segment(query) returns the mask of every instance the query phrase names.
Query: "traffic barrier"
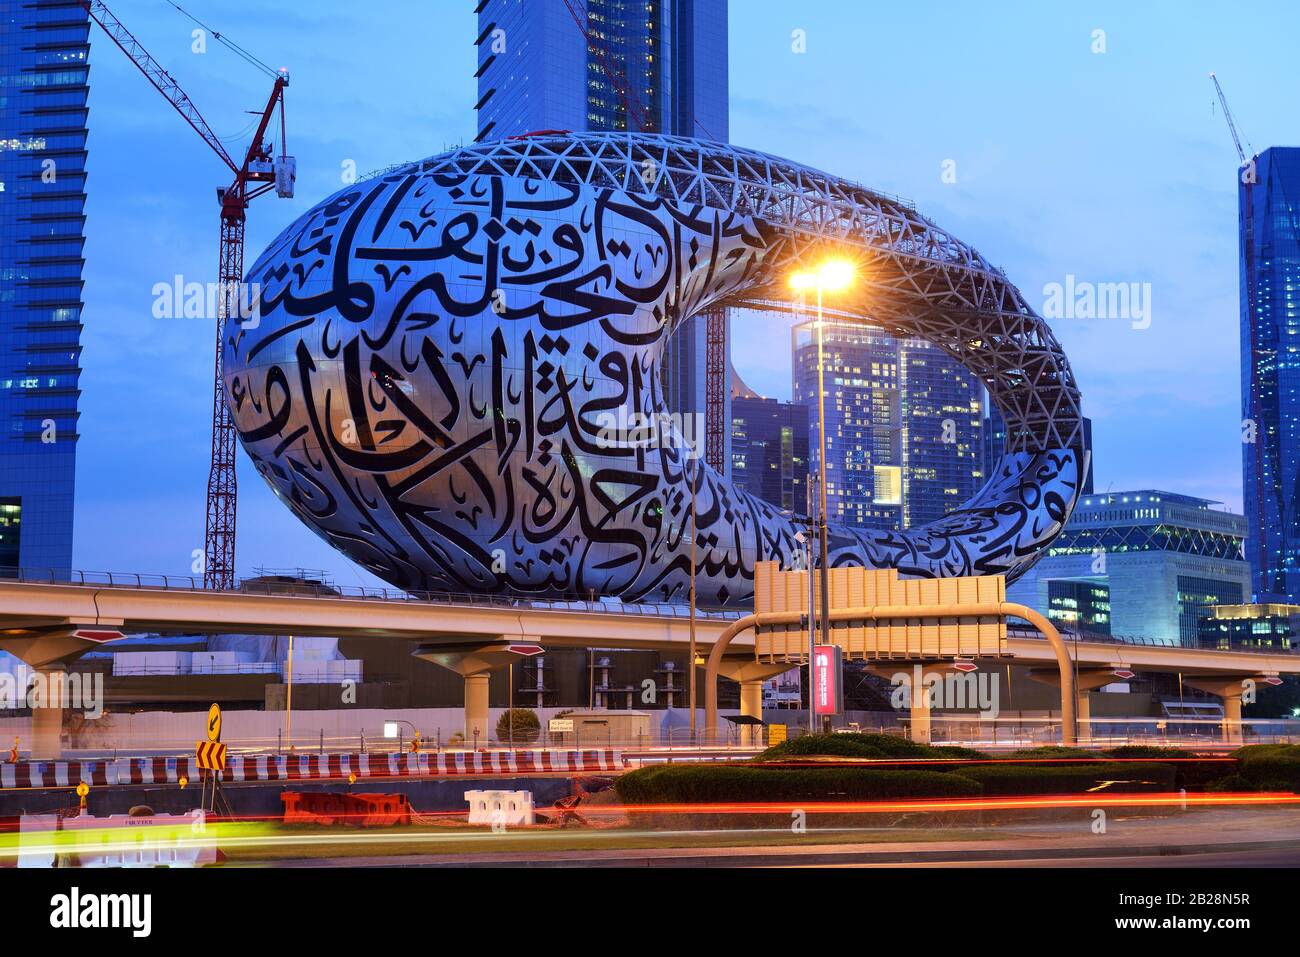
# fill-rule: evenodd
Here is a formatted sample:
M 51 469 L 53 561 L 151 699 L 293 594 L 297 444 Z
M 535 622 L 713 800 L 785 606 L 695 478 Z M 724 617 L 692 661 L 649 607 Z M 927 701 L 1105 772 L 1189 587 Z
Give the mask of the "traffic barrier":
M 362 827 L 385 827 L 410 824 L 412 812 L 407 796 L 402 794 L 309 792 L 285 791 L 280 797 L 285 806 L 283 822 L 293 824 L 317 824 L 329 826 L 339 822 Z
M 535 809 L 532 791 L 470 790 L 463 794 L 470 806 L 468 824 L 487 824 L 495 826 L 512 825 L 535 825 Z
M 113 763 L 117 764 L 116 784 L 176 784 L 182 776 L 193 782 L 199 781 L 199 769 L 195 758 L 187 756 L 178 757 L 131 758 L 121 759 Z
M 104 786 L 110 783 L 110 761 L 104 760 L 86 761 L 30 761 L 0 765 L 0 788 L 75 787 L 83 781 L 92 786 Z
M 618 771 L 623 769 L 622 751 L 611 749 L 565 751 L 534 749 L 525 751 L 471 751 L 400 753 L 259 755 L 229 753 L 222 780 L 229 783 L 313 780 L 344 780 L 354 773 L 359 778 L 411 778 Z M 33 761 L 0 764 L 0 789 L 56 787 L 74 787 L 83 780 L 92 786 L 177 784 L 182 776 L 197 784 L 201 773 L 195 756 L 184 756 L 53 762 Z
M 48 867 L 61 863 L 76 867 L 191 867 L 214 863 L 217 859 L 215 840 L 205 840 L 206 818 L 202 810 L 197 809 L 187 814 L 138 816 L 123 814 L 100 817 L 83 814 L 73 817 L 54 815 L 24 815 L 21 820 L 18 867 Z M 72 832 L 72 836 L 56 839 L 50 836 L 57 832 Z M 78 839 L 76 832 L 86 832 L 84 839 Z

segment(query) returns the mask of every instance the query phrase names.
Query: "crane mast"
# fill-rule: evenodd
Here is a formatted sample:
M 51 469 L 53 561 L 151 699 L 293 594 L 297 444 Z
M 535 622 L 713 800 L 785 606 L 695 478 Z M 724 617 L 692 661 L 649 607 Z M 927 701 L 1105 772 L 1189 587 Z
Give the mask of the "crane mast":
M 206 501 L 204 583 L 206 588 L 229 589 L 235 586 L 235 562 L 237 489 L 235 460 L 237 433 L 224 395 L 222 334 L 227 319 L 241 306 L 246 212 L 251 200 L 273 189 L 282 198 L 293 197 L 297 163 L 285 153 L 284 92 L 290 81 L 285 70 L 274 74 L 274 83 L 254 135 L 240 163 L 234 160 L 179 83 L 160 65 L 101 0 L 83 0 L 88 13 L 235 176 L 230 186 L 217 191 L 220 208 L 220 227 L 211 455 Z M 280 152 L 277 158 L 266 136 L 277 109 L 280 117 Z

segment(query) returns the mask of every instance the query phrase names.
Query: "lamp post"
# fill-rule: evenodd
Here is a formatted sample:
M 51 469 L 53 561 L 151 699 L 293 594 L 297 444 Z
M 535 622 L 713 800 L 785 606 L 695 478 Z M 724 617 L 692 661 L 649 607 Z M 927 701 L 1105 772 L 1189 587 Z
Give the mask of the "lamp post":
M 288 745 L 291 753 L 293 749 L 292 736 L 292 696 L 293 674 L 293 635 L 288 635 L 288 650 L 286 676 L 286 731 L 285 736 L 288 741 Z
M 689 601 L 689 645 L 688 654 L 689 670 L 688 674 L 689 724 L 692 747 L 696 744 L 697 669 L 696 665 L 697 645 L 696 618 L 697 596 L 696 588 L 697 570 L 696 540 L 697 536 L 696 481 L 698 469 L 690 480 L 691 499 L 690 504 L 690 578 Z M 688 450 L 688 456 L 694 451 Z
M 814 603 L 812 544 L 811 538 L 798 531 L 795 536 L 796 541 L 804 548 L 804 559 L 808 577 L 809 588 L 808 593 L 809 622 L 808 635 L 808 666 L 807 670 L 808 692 L 808 733 L 815 733 L 815 718 L 813 702 L 814 676 L 815 672 L 814 655 L 816 628 L 815 621 L 812 611 Z
M 791 288 L 801 292 L 811 289 L 816 290 L 816 310 L 819 432 L 818 521 L 820 581 L 820 627 L 822 644 L 830 644 L 829 583 L 829 550 L 827 512 L 825 388 L 825 363 L 823 301 L 824 293 L 842 290 L 852 284 L 854 272 L 852 265 L 844 260 L 829 260 L 815 270 L 795 272 L 790 279 Z M 810 697 L 810 725 L 811 721 L 811 701 Z

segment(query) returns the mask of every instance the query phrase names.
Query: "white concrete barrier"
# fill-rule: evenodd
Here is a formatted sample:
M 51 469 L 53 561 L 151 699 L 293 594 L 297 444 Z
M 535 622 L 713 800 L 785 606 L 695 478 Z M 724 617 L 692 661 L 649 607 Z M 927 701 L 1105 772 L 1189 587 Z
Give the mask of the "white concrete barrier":
M 470 804 L 469 824 L 486 824 L 494 826 L 531 825 L 535 823 L 535 809 L 532 791 L 474 790 L 464 792 L 465 800 Z

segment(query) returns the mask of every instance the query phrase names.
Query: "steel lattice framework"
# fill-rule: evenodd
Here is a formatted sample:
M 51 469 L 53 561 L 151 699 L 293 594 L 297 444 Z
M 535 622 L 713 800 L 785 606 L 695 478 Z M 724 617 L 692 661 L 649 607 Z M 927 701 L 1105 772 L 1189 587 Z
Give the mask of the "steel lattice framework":
M 695 204 L 747 214 L 805 240 L 790 254 L 792 267 L 808 254 L 807 237 L 814 237 L 860 260 L 863 281 L 831 311 L 850 318 L 870 317 L 870 323 L 898 336 L 918 336 L 945 350 L 983 381 L 1008 426 L 1008 451 L 1039 451 L 1052 448 L 1082 448 L 1080 394 L 1066 356 L 1051 331 L 999 267 L 916 211 L 909 202 L 780 158 L 726 144 L 666 135 L 609 132 L 532 136 L 469 146 L 431 159 L 389 170 L 517 176 L 658 195 L 679 204 Z M 741 305 L 765 306 L 790 298 L 787 290 L 774 284 L 766 297 L 750 289 Z
M 1061 347 L 1004 274 L 905 202 L 787 161 L 730 146 L 650 133 L 543 134 L 470 146 L 350 184 L 303 215 L 259 257 L 246 280 L 259 289 L 260 322 L 224 325 L 225 393 L 239 437 L 261 475 L 300 518 L 376 574 L 403 587 L 559 597 L 683 600 L 694 581 L 705 605 L 748 601 L 758 561 L 774 560 L 787 569 L 803 561 L 799 519 L 739 488 L 718 469 L 690 464 L 695 453 L 661 388 L 665 345 L 687 319 L 743 303 L 783 309 L 789 273 L 833 254 L 854 259 L 860 279 L 851 292 L 828 298 L 834 315 L 937 344 L 984 382 L 1008 423 L 1009 447 L 972 499 L 925 526 L 900 530 L 831 526 L 829 565 L 864 565 L 921 577 L 1023 573 L 1061 532 L 1074 506 L 1085 461 L 1077 389 Z M 724 435 L 715 433 L 708 458 L 717 461 Z

